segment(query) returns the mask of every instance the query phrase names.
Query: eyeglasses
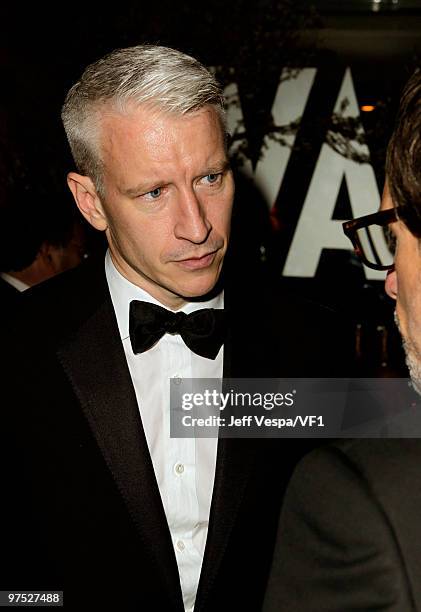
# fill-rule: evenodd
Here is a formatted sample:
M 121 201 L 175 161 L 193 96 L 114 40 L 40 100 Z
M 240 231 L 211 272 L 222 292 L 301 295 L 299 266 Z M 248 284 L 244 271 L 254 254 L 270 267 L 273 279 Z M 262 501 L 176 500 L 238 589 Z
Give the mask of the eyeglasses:
M 365 265 L 376 270 L 389 270 L 393 268 L 396 243 L 396 239 L 388 225 L 401 219 L 405 221 L 408 211 L 408 206 L 399 206 L 348 221 L 342 224 L 344 233 L 351 241 L 357 255 Z

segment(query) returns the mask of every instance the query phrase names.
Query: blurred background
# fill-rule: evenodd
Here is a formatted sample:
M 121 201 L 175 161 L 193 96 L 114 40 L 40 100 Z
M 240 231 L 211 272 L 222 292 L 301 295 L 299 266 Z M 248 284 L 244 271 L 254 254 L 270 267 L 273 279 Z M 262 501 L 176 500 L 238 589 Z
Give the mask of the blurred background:
M 278 295 L 284 288 L 321 302 L 339 312 L 352 330 L 352 353 L 361 374 L 369 376 L 406 375 L 400 343 L 393 322 L 393 305 L 383 292 L 383 274 L 365 269 L 355 258 L 341 228 L 341 221 L 377 210 L 384 180 L 385 149 L 393 127 L 401 88 L 421 59 L 421 1 L 411 0 L 255 0 L 210 0 L 203 2 L 124 0 L 116 5 L 92 2 L 57 3 L 56 8 L 37 2 L 30 7 L 18 2 L 1 8 L 0 66 L 2 78 L 0 145 L 0 173 L 3 187 L 0 196 L 0 252 L 19 244 L 23 220 L 57 217 L 57 223 L 72 217 L 73 203 L 65 188 L 65 175 L 73 166 L 60 121 L 60 108 L 66 92 L 87 64 L 114 48 L 142 43 L 169 45 L 196 56 L 215 71 L 226 92 L 229 129 L 232 135 L 231 158 L 238 179 L 232 251 L 245 283 L 252 282 L 253 274 L 262 274 Z M 82 257 L 102 246 L 101 238 L 84 226 L 85 240 Z M 24 184 L 25 204 L 12 191 Z M 11 206 L 19 214 L 11 224 Z

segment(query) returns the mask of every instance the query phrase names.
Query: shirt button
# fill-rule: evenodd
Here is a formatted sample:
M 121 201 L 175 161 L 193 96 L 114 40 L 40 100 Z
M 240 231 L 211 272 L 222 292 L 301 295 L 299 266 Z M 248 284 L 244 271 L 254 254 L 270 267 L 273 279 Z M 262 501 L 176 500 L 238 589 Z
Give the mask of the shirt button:
M 178 551 L 183 552 L 185 548 L 185 545 L 183 541 L 179 540 L 178 540 L 176 544 Z
M 182 381 L 181 377 L 177 374 L 176 373 L 173 377 L 174 384 L 179 385 L 180 385 Z
M 184 472 L 185 468 L 183 464 L 181 463 L 177 463 L 174 467 L 175 473 L 178 475 L 182 475 Z

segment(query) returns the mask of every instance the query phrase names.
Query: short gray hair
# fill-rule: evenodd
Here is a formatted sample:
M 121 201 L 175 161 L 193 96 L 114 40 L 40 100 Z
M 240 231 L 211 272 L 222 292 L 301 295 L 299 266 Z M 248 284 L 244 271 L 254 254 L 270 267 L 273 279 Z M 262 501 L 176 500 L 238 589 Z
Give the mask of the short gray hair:
M 73 85 L 66 96 L 61 116 L 72 153 L 78 171 L 92 179 L 99 194 L 103 192 L 103 167 L 98 144 L 98 112 L 106 106 L 110 107 L 117 112 L 123 113 L 129 103 L 138 105 L 146 104 L 166 112 L 181 115 L 198 110 L 207 105 L 211 105 L 216 109 L 223 128 L 225 128 L 225 116 L 223 95 L 220 87 L 213 75 L 197 60 L 179 51 L 167 47 L 150 45 L 141 45 L 115 50 L 87 67 L 78 82 Z

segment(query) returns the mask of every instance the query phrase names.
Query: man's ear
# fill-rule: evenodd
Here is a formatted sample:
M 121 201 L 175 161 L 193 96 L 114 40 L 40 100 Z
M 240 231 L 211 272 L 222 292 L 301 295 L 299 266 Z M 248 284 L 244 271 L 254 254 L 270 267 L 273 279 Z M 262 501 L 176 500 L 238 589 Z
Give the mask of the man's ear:
M 79 209 L 81 213 L 90 224 L 97 230 L 104 231 L 107 229 L 108 225 L 104 211 L 99 197 L 96 191 L 93 181 L 88 177 L 71 171 L 67 176 L 67 182 Z

